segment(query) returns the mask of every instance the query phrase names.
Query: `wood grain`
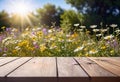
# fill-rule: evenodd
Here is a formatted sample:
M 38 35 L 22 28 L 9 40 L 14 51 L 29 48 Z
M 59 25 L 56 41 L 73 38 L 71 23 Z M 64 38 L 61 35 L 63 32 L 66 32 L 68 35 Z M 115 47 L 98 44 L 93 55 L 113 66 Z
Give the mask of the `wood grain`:
M 18 67 L 25 62 L 31 58 L 24 57 L 26 58 L 21 58 L 7 64 L 1 67 L 0 68 L 0 77 L 4 77 Z M 14 59 L 14 58 L 13 57 L 13 59 Z
M 0 82 L 120 82 L 120 57 L 82 57 L 0 57 Z
M 115 65 L 112 63 L 110 63 L 100 58 L 94 57 L 90 57 L 92 58 L 88 58 L 95 62 L 102 67 L 107 70 L 118 76 L 120 76 L 120 67 L 116 65 Z
M 107 62 L 111 64 L 113 64 L 119 66 L 120 66 L 120 58 L 118 57 L 107 57 L 109 58 L 105 57 L 99 57 L 100 60 L 103 61 Z
M 58 63 L 57 61 L 58 67 L 58 76 L 61 77 L 88 77 L 88 76 L 81 67 L 77 64 L 73 58 L 69 57 L 63 58 L 65 57 L 61 57 L 57 58 Z
M 0 57 L 0 59 L 3 59 L 8 57 Z
M 87 58 L 83 57 L 84 58 L 80 57 L 82 58 L 75 58 L 83 68 L 89 75 L 91 77 L 115 77 L 115 75 L 111 73 L 108 71 L 107 71 L 98 65 L 94 62 Z
M 58 72 L 59 82 L 89 82 L 89 78 L 87 74 L 85 72 L 77 63 L 72 57 L 65 57 L 67 58 L 63 57 L 59 57 L 60 58 L 57 58 Z
M 45 57 L 47 58 L 43 57 L 37 57 L 30 60 L 30 61 L 26 63 L 22 66 L 15 70 L 15 71 L 8 75 L 8 77 L 56 77 L 56 64 L 54 56 L 53 58 L 47 57 L 49 58 Z
M 3 58 L 3 56 L 0 60 L 0 67 L 13 61 L 19 58 L 17 57 L 9 57 Z

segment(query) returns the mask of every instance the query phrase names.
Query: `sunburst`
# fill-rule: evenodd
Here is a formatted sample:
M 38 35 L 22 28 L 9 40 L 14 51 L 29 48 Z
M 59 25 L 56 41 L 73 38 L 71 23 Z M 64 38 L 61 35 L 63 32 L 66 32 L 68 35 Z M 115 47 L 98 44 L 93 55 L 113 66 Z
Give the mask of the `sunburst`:
M 24 25 L 26 22 L 29 23 L 30 26 L 34 26 L 33 25 L 29 17 L 33 14 L 31 14 L 32 8 L 32 3 L 31 3 L 27 0 L 13 0 L 13 2 L 9 5 L 11 6 L 10 9 L 12 12 L 14 16 L 15 13 L 16 17 L 13 18 L 17 21 L 16 22 L 22 23 L 21 24 L 21 26 L 20 30 L 21 30 L 25 28 Z M 18 18 L 19 18 L 19 19 L 18 20 Z

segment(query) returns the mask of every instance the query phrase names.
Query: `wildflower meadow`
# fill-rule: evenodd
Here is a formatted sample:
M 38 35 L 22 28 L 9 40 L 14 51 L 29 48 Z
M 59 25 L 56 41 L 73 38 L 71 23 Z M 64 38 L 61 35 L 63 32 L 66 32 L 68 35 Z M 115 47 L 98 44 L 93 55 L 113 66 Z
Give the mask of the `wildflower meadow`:
M 13 56 L 11 57 L 17 56 L 21 56 L 19 57 L 26 56 L 40 56 L 40 57 L 45 56 L 54 57 L 52 56 L 63 57 L 69 57 L 73 56 L 82 57 L 92 57 L 115 56 L 119 56 L 120 54 L 120 42 L 119 37 L 120 31 L 117 25 L 115 24 L 113 24 L 109 26 L 105 29 L 101 28 L 102 29 L 97 29 L 97 25 L 91 25 L 90 27 L 92 30 L 93 34 L 90 34 L 90 31 L 85 27 L 87 26 L 79 26 L 79 24 L 74 24 L 75 27 L 80 27 L 76 31 L 70 32 L 67 31 L 62 28 L 53 28 L 37 27 L 31 28 L 27 27 L 23 32 L 21 32 L 16 28 L 10 28 L 2 27 L 3 31 L 4 29 L 5 31 L 0 33 L 0 56 Z M 115 29 L 114 30 L 112 34 L 109 33 L 109 28 Z

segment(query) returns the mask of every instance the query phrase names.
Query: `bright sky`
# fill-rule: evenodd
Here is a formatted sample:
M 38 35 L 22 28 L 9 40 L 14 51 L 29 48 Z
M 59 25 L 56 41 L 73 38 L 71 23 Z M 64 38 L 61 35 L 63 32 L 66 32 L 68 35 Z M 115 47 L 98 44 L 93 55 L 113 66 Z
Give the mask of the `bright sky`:
M 0 0 L 0 11 L 3 10 L 4 10 L 10 13 L 14 12 L 14 10 L 17 5 L 15 5 L 19 3 L 23 3 L 27 6 L 29 7 L 27 8 L 31 8 L 28 10 L 33 11 L 34 11 L 39 8 L 44 7 L 42 6 L 48 3 L 50 3 L 56 5 L 57 7 L 60 6 L 61 8 L 68 9 L 73 9 L 70 5 L 66 4 L 65 0 Z

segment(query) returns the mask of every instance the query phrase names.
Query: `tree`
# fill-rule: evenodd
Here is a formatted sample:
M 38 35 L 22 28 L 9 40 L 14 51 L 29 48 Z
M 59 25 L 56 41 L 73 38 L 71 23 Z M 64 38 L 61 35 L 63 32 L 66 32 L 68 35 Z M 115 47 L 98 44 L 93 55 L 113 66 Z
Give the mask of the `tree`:
M 10 26 L 9 17 L 8 13 L 3 10 L 3 11 L 0 12 L 0 27 L 0 31 L 2 31 L 2 28 L 1 27 L 6 26 L 4 27 L 9 27 Z
M 48 26 L 51 26 L 52 24 L 52 22 L 56 22 L 56 25 L 59 26 L 60 24 L 60 14 L 64 11 L 60 8 L 57 9 L 55 6 L 55 5 L 50 4 L 46 4 L 46 6 L 45 4 L 43 8 L 39 8 L 37 11 L 37 15 L 40 21 L 40 24 L 44 25 L 44 24 Z
M 83 17 L 82 14 L 78 13 L 73 10 L 69 10 L 65 11 L 61 16 L 61 20 L 62 18 L 61 23 L 61 27 L 64 28 L 66 27 L 66 29 L 71 30 L 75 29 L 73 28 L 75 23 L 76 25 L 78 23 L 82 25 L 82 21 Z M 69 24 L 69 26 L 67 28 L 66 25 Z
M 56 25 L 59 26 L 60 26 L 62 18 L 61 19 L 61 15 L 65 12 L 64 11 L 61 7 L 58 7 L 57 10 L 56 17 L 55 15 Z
M 66 0 L 67 3 L 70 4 L 78 10 L 78 12 L 79 12 L 85 15 L 86 17 L 87 23 L 91 24 L 95 23 L 93 24 L 99 24 L 101 22 L 105 23 L 103 24 L 108 24 L 115 23 L 120 24 L 119 20 L 120 22 L 120 0 Z
M 37 26 L 39 22 L 37 21 L 39 21 L 35 14 L 33 12 L 29 12 L 27 15 L 23 16 L 20 15 L 15 13 L 11 15 L 10 20 L 11 25 L 16 28 L 18 28 L 20 32 L 25 31 L 23 30 L 29 26 L 30 27 L 32 27 Z
M 28 15 L 27 25 L 36 26 L 40 25 L 39 24 L 39 18 L 37 18 L 36 14 L 32 12 L 31 11 Z

